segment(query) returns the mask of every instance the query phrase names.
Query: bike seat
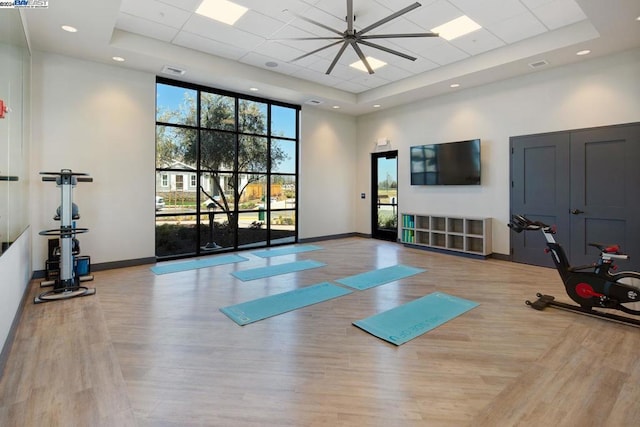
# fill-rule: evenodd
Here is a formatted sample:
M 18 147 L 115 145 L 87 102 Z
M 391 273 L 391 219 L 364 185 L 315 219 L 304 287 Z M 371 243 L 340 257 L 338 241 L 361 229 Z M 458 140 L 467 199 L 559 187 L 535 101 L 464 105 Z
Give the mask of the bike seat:
M 619 245 L 616 244 L 612 245 L 605 245 L 597 243 L 590 243 L 587 245 L 594 247 L 595 247 L 601 251 L 601 252 L 611 254 L 620 254 L 620 249 Z

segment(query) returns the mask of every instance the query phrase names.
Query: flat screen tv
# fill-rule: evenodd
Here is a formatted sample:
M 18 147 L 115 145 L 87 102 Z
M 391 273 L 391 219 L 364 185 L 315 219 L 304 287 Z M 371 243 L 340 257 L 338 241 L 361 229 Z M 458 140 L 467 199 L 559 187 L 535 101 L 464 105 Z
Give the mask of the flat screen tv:
M 464 141 L 415 146 L 410 148 L 411 185 L 481 185 L 481 160 L 480 139 L 473 139 Z

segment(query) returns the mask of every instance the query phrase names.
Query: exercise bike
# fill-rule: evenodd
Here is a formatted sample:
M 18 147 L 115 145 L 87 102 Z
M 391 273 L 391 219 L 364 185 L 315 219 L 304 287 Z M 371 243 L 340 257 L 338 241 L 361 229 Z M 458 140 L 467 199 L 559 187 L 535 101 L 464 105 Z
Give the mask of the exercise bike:
M 527 305 L 538 310 L 551 306 L 640 327 L 640 319 L 617 315 L 592 309 L 597 308 L 612 309 L 636 316 L 640 316 L 640 310 L 632 309 L 623 304 L 640 302 L 640 273 L 629 271 L 614 273 L 617 267 L 613 261 L 630 259 L 628 255 L 621 253 L 618 245 L 608 246 L 596 243 L 588 243 L 600 251 L 600 255 L 596 262 L 588 265 L 578 266 L 571 266 L 562 246 L 555 241 L 554 236 L 556 228 L 540 222 L 531 220 L 521 215 L 513 215 L 508 226 L 514 231 L 519 233 L 523 231 L 542 231 L 548 245 L 544 252 L 550 253 L 570 298 L 579 305 L 573 305 L 556 301 L 553 296 L 538 293 L 536 302 L 526 301 Z

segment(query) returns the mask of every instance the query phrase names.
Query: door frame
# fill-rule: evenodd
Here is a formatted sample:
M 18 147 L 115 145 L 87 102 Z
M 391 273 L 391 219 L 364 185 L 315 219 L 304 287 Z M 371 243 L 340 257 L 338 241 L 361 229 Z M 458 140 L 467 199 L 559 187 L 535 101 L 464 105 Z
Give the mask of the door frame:
M 385 230 L 377 228 L 378 222 L 378 209 L 379 205 L 387 205 L 396 207 L 396 219 L 399 215 L 398 206 L 399 197 L 397 196 L 394 204 L 380 204 L 377 199 L 378 181 L 378 158 L 396 159 L 396 185 L 398 180 L 398 161 L 398 150 L 390 150 L 392 151 L 376 152 L 371 154 L 371 234 L 372 238 L 396 242 L 398 239 L 398 228 L 396 224 L 395 232 L 389 230 Z

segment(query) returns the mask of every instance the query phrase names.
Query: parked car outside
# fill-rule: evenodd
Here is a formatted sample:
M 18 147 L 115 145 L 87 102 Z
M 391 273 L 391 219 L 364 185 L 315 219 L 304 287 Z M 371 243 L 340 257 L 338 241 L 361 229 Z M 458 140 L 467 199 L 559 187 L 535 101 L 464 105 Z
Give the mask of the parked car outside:
M 156 196 L 156 211 L 162 210 L 165 206 L 165 203 L 163 197 L 159 196 Z

